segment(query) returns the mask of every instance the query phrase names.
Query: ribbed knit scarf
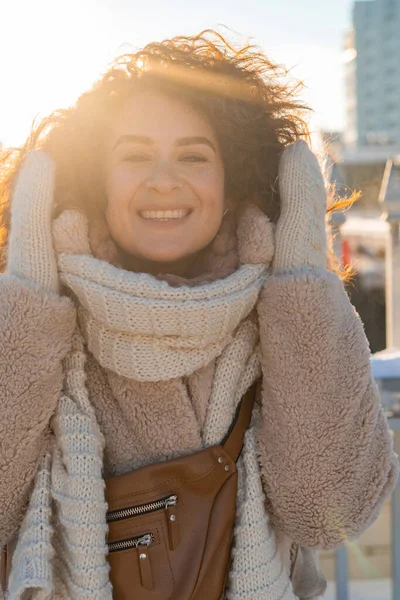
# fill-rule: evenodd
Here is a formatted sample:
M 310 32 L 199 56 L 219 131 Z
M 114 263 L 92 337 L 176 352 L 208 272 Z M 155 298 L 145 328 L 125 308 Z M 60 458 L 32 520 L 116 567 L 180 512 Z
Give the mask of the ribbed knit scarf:
M 188 375 L 216 359 L 216 369 L 203 434 L 204 447 L 219 443 L 228 429 L 241 396 L 261 373 L 258 355 L 258 327 L 251 314 L 267 275 L 266 263 L 244 264 L 226 278 L 195 286 L 174 287 L 149 275 L 127 272 L 87 254 L 60 253 L 59 258 L 60 280 L 74 295 L 79 307 L 78 322 L 72 349 L 64 361 L 64 386 L 52 424 L 52 433 L 47 453 L 40 466 L 28 509 L 21 529 L 13 563 L 8 596 L 9 600 L 46 600 L 50 599 L 111 600 L 112 595 L 107 558 L 106 536 L 107 532 L 102 461 L 104 443 L 85 384 L 85 343 L 102 366 L 128 377 L 143 381 L 157 381 Z M 238 508 L 232 564 L 226 598 L 230 600 L 294 600 L 289 574 L 276 545 L 274 533 L 266 513 L 256 447 L 256 431 L 259 414 L 256 408 L 239 464 Z M 77 220 L 71 219 L 69 237 L 85 240 L 86 231 L 76 232 Z
M 79 321 L 90 351 L 94 354 L 101 365 L 123 376 L 142 381 L 159 381 L 185 376 L 210 363 L 231 342 L 233 333 L 254 306 L 263 283 L 265 270 L 264 265 L 245 265 L 228 278 L 197 287 L 172 287 L 165 281 L 159 281 L 150 275 L 127 272 L 89 256 L 65 255 L 60 257 L 61 282 L 69 288 L 79 300 Z

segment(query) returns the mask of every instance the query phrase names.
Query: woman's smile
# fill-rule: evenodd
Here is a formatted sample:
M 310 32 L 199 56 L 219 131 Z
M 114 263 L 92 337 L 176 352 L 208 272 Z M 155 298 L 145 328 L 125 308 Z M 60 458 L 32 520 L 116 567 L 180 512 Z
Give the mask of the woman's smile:
M 181 221 L 191 214 L 192 210 L 190 209 L 173 209 L 163 210 L 151 209 L 153 210 L 139 211 L 138 215 L 142 218 L 148 220 L 158 220 L 165 221 L 176 220 Z
M 154 228 L 158 230 L 164 231 L 184 226 L 188 223 L 189 219 L 194 216 L 194 209 L 172 209 L 166 209 L 158 210 L 160 209 L 143 210 L 139 211 L 138 214 L 143 223 L 142 224 L 150 228 Z

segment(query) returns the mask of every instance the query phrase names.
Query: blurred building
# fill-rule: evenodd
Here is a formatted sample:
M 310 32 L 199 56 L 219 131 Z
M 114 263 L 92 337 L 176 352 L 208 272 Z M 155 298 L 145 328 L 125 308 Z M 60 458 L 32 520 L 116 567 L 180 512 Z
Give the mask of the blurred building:
M 382 160 L 388 153 L 392 153 L 396 145 L 400 151 L 400 62 L 398 58 L 400 54 L 400 0 L 362 0 L 355 2 L 353 9 L 353 28 L 345 37 L 345 49 L 346 71 L 345 75 L 347 126 L 344 140 L 347 147 L 363 149 L 363 156 Z M 369 153 L 367 149 L 375 150 Z
M 400 0 L 355 0 L 353 7 L 353 18 L 352 27 L 347 33 L 344 40 L 346 113 L 346 127 L 341 139 L 341 150 L 336 153 L 345 185 L 352 190 L 356 189 L 363 191 L 363 198 L 356 206 L 371 213 L 380 211 L 378 198 L 385 166 L 389 156 L 400 155 L 400 63 Z

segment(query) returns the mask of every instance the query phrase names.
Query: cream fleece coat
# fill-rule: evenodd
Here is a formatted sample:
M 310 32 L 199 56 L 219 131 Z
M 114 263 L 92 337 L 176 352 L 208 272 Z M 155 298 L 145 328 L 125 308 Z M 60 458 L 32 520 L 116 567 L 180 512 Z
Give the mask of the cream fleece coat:
M 309 549 L 333 548 L 358 535 L 376 518 L 384 500 L 394 488 L 398 474 L 398 461 L 369 366 L 369 349 L 362 325 L 336 275 L 323 270 L 304 268 L 295 272 L 270 277 L 260 297 L 257 314 L 260 335 L 263 381 L 261 403 L 263 421 L 259 438 L 260 459 L 270 518 L 277 531 L 281 551 L 291 567 L 294 591 L 301 598 L 315 598 L 324 586 Z M 0 370 L 2 419 L 0 423 L 0 545 L 9 540 L 19 527 L 28 500 L 39 459 L 45 446 L 49 422 L 60 394 L 62 383 L 61 362 L 69 350 L 76 320 L 75 306 L 70 299 L 41 291 L 36 285 L 9 275 L 0 276 Z M 106 442 L 104 476 L 121 473 L 152 461 L 196 450 L 201 446 L 201 432 L 210 395 L 214 364 L 210 364 L 183 380 L 170 380 L 161 388 L 151 383 L 134 381 L 102 368 L 88 351 L 86 385 Z

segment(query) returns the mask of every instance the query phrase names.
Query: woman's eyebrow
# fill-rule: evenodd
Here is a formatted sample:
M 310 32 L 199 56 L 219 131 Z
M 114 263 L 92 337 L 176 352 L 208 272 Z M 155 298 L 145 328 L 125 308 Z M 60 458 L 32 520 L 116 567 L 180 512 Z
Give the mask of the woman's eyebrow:
M 189 136 L 187 137 L 179 138 L 174 145 L 180 147 L 190 145 L 203 144 L 208 146 L 216 152 L 215 145 L 207 138 L 203 136 Z M 138 143 L 148 145 L 154 144 L 153 140 L 147 136 L 130 134 L 128 135 L 124 135 L 119 138 L 114 145 L 113 149 L 114 149 L 121 144 L 126 143 Z
M 154 143 L 152 139 L 150 137 L 141 135 L 135 135 L 132 134 L 128 135 L 123 135 L 118 139 L 114 145 L 113 149 L 114 149 L 119 145 L 125 143 L 139 143 L 148 145 L 152 145 Z
M 175 142 L 175 145 L 179 147 L 187 145 L 204 144 L 210 147 L 215 151 L 216 151 L 216 149 L 214 145 L 208 138 L 201 136 L 193 136 L 191 137 L 185 137 L 181 138 Z

